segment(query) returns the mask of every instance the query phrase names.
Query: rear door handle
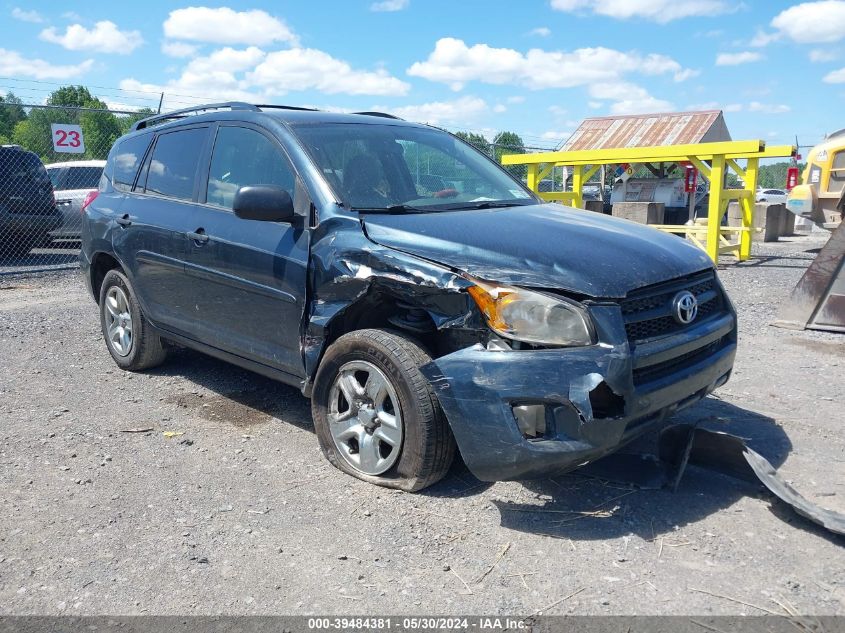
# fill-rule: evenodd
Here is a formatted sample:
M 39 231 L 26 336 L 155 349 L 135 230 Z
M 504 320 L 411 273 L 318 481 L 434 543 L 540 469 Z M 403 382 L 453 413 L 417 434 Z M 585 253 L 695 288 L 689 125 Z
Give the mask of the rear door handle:
M 204 244 L 209 241 L 209 236 L 206 234 L 204 229 L 200 227 L 193 232 L 187 232 L 186 234 L 188 238 L 192 240 L 198 247 Z
M 67 205 L 71 205 L 73 200 L 69 199 L 60 199 L 56 201 L 57 205 L 63 205 L 61 206 Z
M 132 223 L 129 214 L 124 214 L 124 215 L 116 219 L 116 222 L 124 228 L 130 226 Z

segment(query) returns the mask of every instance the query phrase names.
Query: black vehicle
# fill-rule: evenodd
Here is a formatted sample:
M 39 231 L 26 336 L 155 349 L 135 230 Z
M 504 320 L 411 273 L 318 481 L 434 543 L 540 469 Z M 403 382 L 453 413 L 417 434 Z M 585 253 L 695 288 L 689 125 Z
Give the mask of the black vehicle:
M 482 153 L 444 131 L 372 113 L 342 114 L 232 103 L 161 115 L 141 121 L 111 149 L 97 196 L 86 202 L 82 236 L 81 272 L 100 307 L 102 328 L 109 352 L 120 367 L 136 372 L 162 362 L 172 341 L 299 387 L 310 398 L 317 436 L 325 456 L 343 472 L 382 485 L 417 491 L 445 476 L 457 447 L 471 472 L 483 480 L 516 479 L 571 469 L 610 452 L 728 381 L 736 349 L 736 315 L 706 254 L 680 239 L 634 223 L 543 202 Z M 430 191 L 435 180 L 435 175 L 447 189 Z M 446 184 L 473 182 L 460 189 Z
M 57 208 L 53 189 L 44 165 L 35 153 L 27 151 L 16 145 L 2 145 L 0 149 L 0 257 L 26 255 L 33 247 L 45 245 L 50 241 L 50 233 L 62 225 L 62 218 Z

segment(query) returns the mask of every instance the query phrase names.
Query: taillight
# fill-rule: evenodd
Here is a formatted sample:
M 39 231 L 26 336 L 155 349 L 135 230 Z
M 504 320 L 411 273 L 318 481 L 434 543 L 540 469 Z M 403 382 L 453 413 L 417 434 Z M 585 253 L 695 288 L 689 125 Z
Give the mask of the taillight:
M 86 194 L 81 207 L 81 211 L 84 212 L 89 205 L 97 198 L 99 194 L 99 190 L 92 190 Z

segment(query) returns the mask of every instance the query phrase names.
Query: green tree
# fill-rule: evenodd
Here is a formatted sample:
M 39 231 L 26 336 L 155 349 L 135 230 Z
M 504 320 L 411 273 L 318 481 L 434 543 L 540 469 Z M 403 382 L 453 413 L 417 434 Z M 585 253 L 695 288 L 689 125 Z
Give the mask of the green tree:
M 762 188 L 776 188 L 781 189 L 785 187 L 786 183 L 787 170 L 793 164 L 788 161 L 783 161 L 775 163 L 760 166 L 758 176 L 758 186 Z M 799 184 L 801 181 L 801 176 L 806 165 L 804 164 L 799 164 Z
M 140 120 L 156 114 L 156 111 L 150 108 L 140 108 L 135 114 L 120 116 L 118 118 L 122 135 L 128 133 L 134 123 Z
M 47 106 L 63 106 L 65 107 L 32 108 L 27 119 L 18 123 L 14 128 L 13 137 L 15 142 L 36 153 L 46 162 L 65 160 L 69 157 L 96 159 L 104 159 L 114 142 L 122 133 L 120 123 L 115 115 L 107 111 L 107 105 L 92 95 L 88 89 L 82 86 L 64 86 L 51 93 L 47 100 Z M 51 123 L 62 123 L 77 124 L 81 125 L 86 150 L 83 156 L 53 152 L 51 127 Z
M 22 105 L 22 101 L 11 92 L 9 92 L 4 96 L 0 96 L 0 139 L 7 143 L 11 140 L 15 126 L 21 121 L 26 120 L 26 113 Z
M 501 163 L 501 157 L 505 154 L 522 154 L 526 153 L 525 145 L 521 137 L 517 134 L 513 132 L 504 131 L 497 134 L 493 140 L 493 147 L 494 157 L 497 162 Z M 511 174 L 520 179 L 524 179 L 526 175 L 526 165 L 514 165 L 505 167 Z
M 490 156 L 491 146 L 489 142 L 483 135 L 476 133 L 463 131 L 455 132 L 455 136 L 468 143 L 487 155 Z

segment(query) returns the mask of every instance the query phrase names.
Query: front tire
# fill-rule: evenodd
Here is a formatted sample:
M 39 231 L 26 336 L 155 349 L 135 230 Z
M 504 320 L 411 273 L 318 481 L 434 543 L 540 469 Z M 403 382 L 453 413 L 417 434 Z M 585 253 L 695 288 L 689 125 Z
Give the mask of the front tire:
M 122 369 L 130 371 L 140 371 L 154 367 L 162 363 L 168 354 L 160 337 L 154 333 L 142 312 L 135 293 L 127 277 L 120 271 L 113 269 L 106 273 L 100 289 L 99 302 L 102 332 L 108 349 L 116 364 Z
M 431 361 L 430 356 L 414 341 L 395 331 L 367 329 L 345 334 L 329 347 L 317 373 L 312 396 L 312 414 L 319 443 L 326 458 L 338 469 L 367 482 L 411 492 L 420 490 L 442 479 L 448 471 L 456 451 L 454 438 L 434 393 L 419 368 Z

